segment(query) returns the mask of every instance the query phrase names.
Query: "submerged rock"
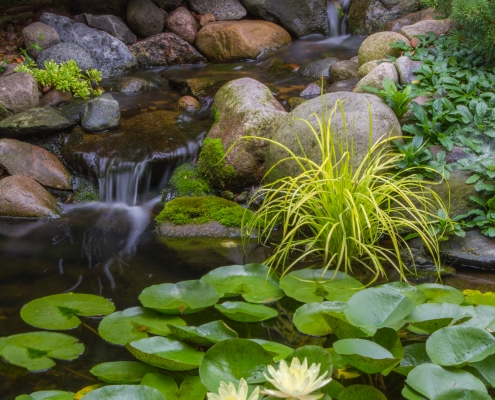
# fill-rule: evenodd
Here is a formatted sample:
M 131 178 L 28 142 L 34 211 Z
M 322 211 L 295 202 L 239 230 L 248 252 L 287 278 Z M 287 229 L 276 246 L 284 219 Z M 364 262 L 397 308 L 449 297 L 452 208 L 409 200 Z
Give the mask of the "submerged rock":
M 38 84 L 37 83 L 33 76 L 28 73 L 22 72 L 24 73 L 14 73 L 5 77 L 0 77 L 0 120 L 12 114 L 19 113 L 38 106 L 39 98 Z

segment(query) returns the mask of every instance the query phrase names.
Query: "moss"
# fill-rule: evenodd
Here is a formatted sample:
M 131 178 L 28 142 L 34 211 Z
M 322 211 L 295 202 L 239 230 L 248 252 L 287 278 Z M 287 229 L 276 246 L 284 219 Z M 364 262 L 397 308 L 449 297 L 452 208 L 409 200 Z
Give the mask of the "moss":
M 97 188 L 89 182 L 82 183 L 76 183 L 77 186 L 72 197 L 72 203 L 83 203 L 94 202 L 99 201 L 99 194 Z
M 215 220 L 225 226 L 234 227 L 240 227 L 244 212 L 249 219 L 252 215 L 251 210 L 246 210 L 236 203 L 214 196 L 205 196 L 203 197 L 179 197 L 165 204 L 164 208 L 154 220 L 159 223 L 169 222 L 177 225 L 190 224 L 200 224 Z
M 199 176 L 208 181 L 212 187 L 221 189 L 225 187 L 235 176 L 235 171 L 233 167 L 225 165 L 225 154 L 221 140 L 216 138 L 206 138 L 203 142 L 201 151 L 199 155 L 198 166 L 198 170 Z
M 220 112 L 216 106 L 214 105 L 213 104 L 211 111 L 211 113 L 213 117 L 214 121 L 213 125 L 215 125 L 219 121 L 221 116 Z
M 183 197 L 187 196 L 191 197 L 196 196 L 205 196 L 211 192 L 211 188 L 207 181 L 199 176 L 196 166 L 190 163 L 186 163 L 176 168 L 169 182 L 169 189 L 174 192 L 174 197 Z
M 369 6 L 370 6 L 370 0 L 360 0 L 351 2 L 347 20 L 348 20 L 348 29 L 351 34 L 361 34 L 365 26 L 365 22 Z

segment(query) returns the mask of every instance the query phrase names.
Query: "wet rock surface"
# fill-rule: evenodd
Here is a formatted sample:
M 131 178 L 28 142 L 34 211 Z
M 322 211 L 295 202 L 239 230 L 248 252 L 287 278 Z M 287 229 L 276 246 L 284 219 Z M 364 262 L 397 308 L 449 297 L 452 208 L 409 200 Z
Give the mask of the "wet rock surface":
M 119 126 L 121 114 L 120 113 L 119 103 L 110 95 L 104 95 L 88 101 L 85 105 L 81 121 L 82 127 L 86 130 L 95 133 L 99 133 L 108 130 L 117 128 Z
M 454 266 L 471 267 L 493 270 L 495 269 L 495 239 L 487 237 L 481 234 L 479 230 L 466 231 L 466 237 L 462 238 L 456 236 L 441 244 L 441 253 L 444 258 Z
M 298 70 L 299 75 L 307 78 L 316 79 L 322 79 L 320 78 L 328 79 L 330 75 L 330 69 L 333 65 L 339 61 L 336 57 L 329 57 L 322 60 L 315 61 L 307 64 L 302 65 Z

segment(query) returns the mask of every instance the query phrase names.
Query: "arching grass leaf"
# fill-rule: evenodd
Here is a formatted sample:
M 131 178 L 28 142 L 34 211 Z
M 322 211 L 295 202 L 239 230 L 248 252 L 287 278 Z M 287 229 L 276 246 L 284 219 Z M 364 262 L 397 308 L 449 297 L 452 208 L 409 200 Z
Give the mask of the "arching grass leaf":
M 371 400 L 387 400 L 384 394 L 379 390 L 373 387 L 366 385 L 353 385 L 344 389 L 340 395 L 339 400 L 364 400 L 362 399 Z
M 111 384 L 128 384 L 139 383 L 144 376 L 149 373 L 158 372 L 158 369 L 148 364 L 137 361 L 117 361 L 115 362 L 107 362 L 98 364 L 90 370 L 91 373 L 102 381 Z
M 77 338 L 64 334 L 52 332 L 29 332 L 0 338 L 0 356 L 8 362 L 15 365 L 28 369 L 30 371 L 43 371 L 49 369 L 55 365 L 53 359 L 68 360 L 73 360 L 83 353 L 84 349 L 84 345 L 78 342 Z
M 212 305 L 216 304 L 219 298 L 216 290 L 210 285 L 198 280 L 190 280 L 181 282 L 174 284 L 169 283 L 154 285 L 144 289 L 140 295 L 139 299 L 144 307 L 151 308 L 166 314 L 194 313 Z
M 169 325 L 180 326 L 186 325 L 185 321 L 177 316 L 165 315 L 154 310 L 141 307 L 134 307 L 125 310 L 113 313 L 105 317 L 99 324 L 98 331 L 101 337 L 105 340 L 113 344 L 124 345 L 129 342 L 141 339 L 146 338 L 151 334 L 165 336 L 170 334 Z
M 159 390 L 163 394 L 164 394 L 167 400 L 202 400 L 205 398 L 207 391 L 206 387 L 203 385 L 199 376 L 185 376 L 179 389 L 173 377 L 155 373 L 150 373 L 143 377 L 141 384 L 142 385 L 153 387 Z
M 99 316 L 111 314 L 115 310 L 115 306 L 111 301 L 99 296 L 90 294 L 68 293 L 63 293 L 44 297 L 34 300 L 26 304 L 21 310 L 20 314 L 22 319 L 30 325 L 39 328 L 51 330 L 63 330 L 75 328 L 80 325 L 81 321 L 77 316 Z
M 15 400 L 74 400 L 74 393 L 56 390 L 50 390 L 46 391 L 39 391 L 35 392 L 30 395 L 21 395 L 16 397 Z
M 346 304 L 342 302 L 331 302 L 325 301 L 321 303 L 319 302 L 305 304 L 296 310 L 293 317 L 293 323 L 299 331 L 305 334 L 316 336 L 324 336 L 332 333 L 332 329 L 326 322 L 322 314 L 333 313 L 331 312 L 342 313 Z
M 275 342 L 265 340 L 261 339 L 248 339 L 260 345 L 273 356 L 273 361 L 277 362 L 285 358 L 294 351 L 292 348 L 282 344 Z
M 169 327 L 174 336 L 183 341 L 199 346 L 209 347 L 223 340 L 237 338 L 238 336 L 236 332 L 229 327 L 222 321 L 214 321 L 197 327 L 191 326 L 176 326 L 170 325 Z
M 405 318 L 412 326 L 430 334 L 440 329 L 449 325 L 460 318 L 463 314 L 463 308 L 457 304 L 447 303 L 427 303 L 416 306 L 415 309 Z
M 138 399 L 141 400 L 167 400 L 163 394 L 158 390 L 149 386 L 133 385 L 110 385 L 92 391 L 83 397 L 82 400 L 134 400 Z
M 280 299 L 284 296 L 284 292 L 280 289 L 278 276 L 266 266 L 262 264 L 249 264 L 245 265 L 235 265 L 216 268 L 205 275 L 200 280 L 211 285 L 216 289 L 220 297 L 227 297 L 235 295 L 241 295 L 245 301 L 252 303 L 267 303 L 274 302 Z
M 462 304 L 464 301 L 464 295 L 458 290 L 452 287 L 444 285 L 433 283 L 425 283 L 416 286 L 416 288 L 420 290 L 425 294 L 427 303 L 442 303 L 444 302 L 456 304 Z
M 224 315 L 230 319 L 240 322 L 258 322 L 277 317 L 278 313 L 275 309 L 265 306 L 241 302 L 224 302 L 224 303 L 215 305 L 215 308 Z
M 152 365 L 165 369 L 173 371 L 184 371 L 198 368 L 205 353 L 200 352 L 196 348 L 175 340 L 171 340 L 163 337 L 152 337 L 143 339 L 126 344 L 126 348 L 139 360 Z

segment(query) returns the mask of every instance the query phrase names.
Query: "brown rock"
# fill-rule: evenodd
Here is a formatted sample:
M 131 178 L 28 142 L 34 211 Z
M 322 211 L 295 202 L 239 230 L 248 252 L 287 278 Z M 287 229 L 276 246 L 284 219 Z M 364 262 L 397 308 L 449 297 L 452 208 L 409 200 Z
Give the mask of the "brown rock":
M 13 139 L 2 139 L 0 142 L 0 165 L 11 175 L 20 175 L 27 176 L 37 181 L 42 185 L 65 190 L 72 188 L 72 176 L 56 156 L 49 152 L 39 147 Z
M 430 19 L 432 20 L 426 20 L 420 21 L 412 25 L 401 27 L 400 33 L 407 37 L 409 40 L 413 40 L 413 36 L 420 35 L 424 35 L 429 31 L 433 32 L 438 36 L 448 33 L 453 26 L 454 26 L 454 22 L 449 19 L 437 20 Z
M 419 21 L 427 19 L 433 19 L 435 11 L 433 8 L 428 8 L 428 9 L 413 13 L 408 14 L 398 19 L 390 21 L 387 26 L 386 30 L 396 32 L 400 32 L 402 27 L 414 24 Z
M 32 57 L 37 58 L 40 52 L 49 48 L 50 47 L 60 43 L 60 39 L 59 35 L 56 30 L 52 27 L 48 25 L 41 22 L 36 22 L 25 27 L 22 31 L 22 37 L 23 37 L 25 46 L 28 52 Z M 41 50 L 37 49 L 41 48 Z
M 195 111 L 200 108 L 200 104 L 197 99 L 191 96 L 184 96 L 179 99 L 178 106 L 180 110 L 188 112 L 191 112 Z
M 18 113 L 38 106 L 39 99 L 38 84 L 34 78 L 28 73 L 23 72 L 21 73 L 16 73 L 0 78 L 0 115 L 2 107 L 9 113 Z
M 72 95 L 70 91 L 66 91 L 58 90 L 53 88 L 40 99 L 39 103 L 39 107 L 54 106 L 64 103 L 68 102 L 72 99 Z
M 194 43 L 195 38 L 197 33 L 197 23 L 195 19 L 189 11 L 184 7 L 180 7 L 175 10 L 171 12 L 165 21 L 165 25 L 167 29 L 186 41 L 191 44 Z
M 213 14 L 209 13 L 208 13 L 201 15 L 199 22 L 199 24 L 201 28 L 205 26 L 207 24 L 211 22 L 215 22 L 216 20 Z
M 400 49 L 392 48 L 389 44 L 400 40 L 404 41 L 408 45 L 410 44 L 409 39 L 399 33 L 393 32 L 380 32 L 368 36 L 362 43 L 358 51 L 359 65 L 360 66 L 369 61 L 382 59 L 389 55 L 396 57 L 400 57 L 401 53 Z
M 13 175 L 0 180 L 0 215 L 3 216 L 29 218 L 55 218 L 60 216 L 61 212 L 56 200 L 51 196 L 49 192 L 33 179 L 25 176 L 17 175 Z
M 254 59 L 264 52 L 282 47 L 286 44 L 290 43 L 291 38 L 288 32 L 279 26 L 266 21 L 241 20 L 243 21 L 222 21 L 212 22 L 203 27 L 198 33 L 196 37 L 196 47 L 209 59 L 213 61 L 225 62 L 244 59 Z

